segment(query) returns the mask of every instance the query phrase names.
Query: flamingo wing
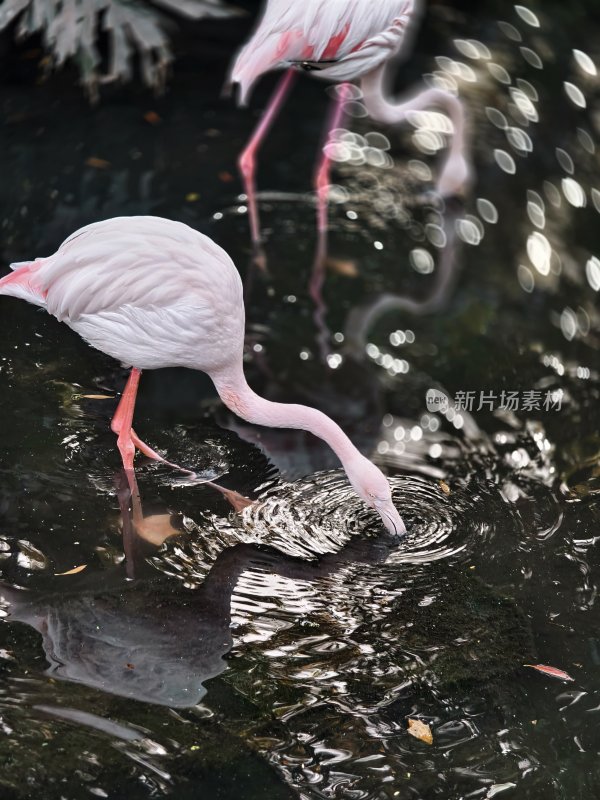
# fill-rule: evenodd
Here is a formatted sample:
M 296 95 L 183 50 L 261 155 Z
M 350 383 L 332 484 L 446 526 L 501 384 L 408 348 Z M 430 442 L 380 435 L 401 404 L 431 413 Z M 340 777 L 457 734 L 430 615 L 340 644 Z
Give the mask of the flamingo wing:
M 251 39 L 238 55 L 231 73 L 231 83 L 240 84 L 240 101 L 245 104 L 251 86 L 260 75 L 270 70 L 306 62 L 315 70 L 321 62 L 329 77 L 340 80 L 356 77 L 375 67 L 401 46 L 405 30 L 414 15 L 416 0 L 307 0 L 291 3 L 287 0 L 269 0 L 262 18 Z M 345 61 L 353 62 L 351 68 L 342 72 L 334 70 L 331 66 Z
M 47 310 L 61 321 L 73 322 L 85 315 L 112 312 L 125 306 L 140 309 L 188 306 L 213 306 L 228 297 L 234 305 L 241 303 L 242 289 L 238 272 L 227 254 L 207 237 L 184 224 L 156 217 L 139 217 L 115 218 L 92 224 L 77 231 L 65 241 L 54 255 L 36 262 L 36 281 L 44 295 Z
M 0 295 L 10 296 L 25 300 L 30 303 L 43 307 L 46 307 L 46 295 L 37 278 L 37 271 L 39 267 L 39 262 L 35 261 L 31 262 L 24 262 L 14 263 L 10 265 L 12 272 L 8 275 L 0 279 Z
M 15 271 L 0 280 L 0 293 L 21 298 L 41 306 L 81 335 L 88 343 L 125 364 L 142 369 L 181 365 L 212 373 L 242 358 L 244 327 L 243 287 L 239 274 L 226 252 L 205 236 L 182 223 L 151 216 L 115 218 L 91 224 L 70 236 L 52 256 L 13 266 Z

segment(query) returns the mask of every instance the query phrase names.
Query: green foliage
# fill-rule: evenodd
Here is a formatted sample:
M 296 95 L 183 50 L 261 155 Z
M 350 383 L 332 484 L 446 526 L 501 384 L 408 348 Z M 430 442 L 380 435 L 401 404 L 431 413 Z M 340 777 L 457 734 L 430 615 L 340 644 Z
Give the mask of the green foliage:
M 194 20 L 206 17 L 223 17 L 237 13 L 235 9 L 226 6 L 222 0 L 3 0 L 0 5 L 0 31 L 14 23 L 17 39 L 23 39 L 40 32 L 49 55 L 48 68 L 60 67 L 71 58 L 78 64 L 82 82 L 93 101 L 97 98 L 99 83 L 131 80 L 133 56 L 138 55 L 140 72 L 145 84 L 159 91 L 163 88 L 172 57 L 165 25 L 168 18 L 160 9 Z M 101 75 L 101 57 L 97 42 L 102 31 L 107 35 L 109 50 L 107 71 Z

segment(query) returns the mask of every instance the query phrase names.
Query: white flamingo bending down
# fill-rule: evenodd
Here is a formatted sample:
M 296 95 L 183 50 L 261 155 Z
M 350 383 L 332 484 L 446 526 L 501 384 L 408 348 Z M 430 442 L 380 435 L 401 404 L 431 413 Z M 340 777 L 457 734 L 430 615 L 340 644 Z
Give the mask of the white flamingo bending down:
M 358 451 L 339 426 L 323 413 L 303 405 L 273 403 L 255 394 L 247 384 L 243 370 L 243 351 L 245 319 L 241 278 L 229 256 L 212 240 L 180 222 L 148 216 L 114 218 L 89 225 L 73 233 L 52 256 L 12 265 L 14 272 L 0 280 L 0 294 L 14 296 L 42 307 L 82 336 L 89 344 L 133 368 L 111 425 L 116 435 L 125 470 L 131 475 L 136 447 L 151 458 L 165 460 L 137 437 L 131 426 L 141 370 L 177 366 L 201 370 L 210 376 L 223 402 L 240 417 L 259 426 L 305 429 L 326 441 L 337 454 L 356 493 L 371 507 L 377 511 L 388 531 L 401 535 L 406 529 L 392 501 L 390 486 L 382 472 Z
M 246 104 L 252 84 L 265 72 L 288 67 L 249 143 L 238 160 L 247 195 L 252 238 L 255 245 L 260 244 L 260 230 L 256 199 L 255 173 L 257 153 L 291 87 L 296 70 L 303 69 L 320 78 L 340 82 L 360 80 L 366 110 L 374 120 L 387 124 L 404 122 L 411 113 L 433 106 L 445 108 L 453 125 L 453 139 L 437 183 L 438 192 L 443 196 L 461 194 L 469 182 L 470 172 L 465 155 L 465 130 L 464 111 L 461 101 L 450 93 L 434 88 L 427 89 L 401 103 L 389 102 L 387 66 L 400 51 L 421 7 L 418 0 L 267 0 L 265 10 L 256 30 L 235 60 L 229 82 L 240 85 L 240 103 Z M 314 175 L 318 201 L 318 226 L 321 233 L 327 229 L 327 199 L 330 182 L 330 160 L 325 150 Z M 328 128 L 327 141 L 331 131 L 340 126 L 345 102 L 349 94 L 348 87 L 342 85 Z

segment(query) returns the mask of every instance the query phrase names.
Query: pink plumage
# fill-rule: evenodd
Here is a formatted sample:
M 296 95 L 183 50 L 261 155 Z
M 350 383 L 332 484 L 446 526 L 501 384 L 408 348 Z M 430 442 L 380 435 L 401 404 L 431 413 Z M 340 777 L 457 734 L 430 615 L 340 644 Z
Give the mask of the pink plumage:
M 0 294 L 21 298 L 42 307 L 76 331 L 94 347 L 133 368 L 111 426 L 118 437 L 118 444 L 126 471 L 132 476 L 135 448 L 152 458 L 166 460 L 136 436 L 131 426 L 141 369 L 181 366 L 204 371 L 211 377 L 223 402 L 238 415 L 256 425 L 295 428 L 310 431 L 328 443 L 337 454 L 354 489 L 369 506 L 377 510 L 387 528 L 395 534 L 405 533 L 404 525 L 392 501 L 390 487 L 382 472 L 359 452 L 335 422 L 317 410 L 304 406 L 273 403 L 257 395 L 247 384 L 243 369 L 245 314 L 241 278 L 228 254 L 210 239 L 182 223 L 156 217 L 144 216 L 115 218 L 91 224 L 73 233 L 52 256 L 14 265 L 14 272 L 0 280 Z
M 408 26 L 415 16 L 415 0 L 305 0 L 290 2 L 286 0 L 269 0 L 256 30 L 235 61 L 231 74 L 231 82 L 240 85 L 240 102 L 246 103 L 252 85 L 260 75 L 271 70 L 302 64 L 303 62 L 320 63 L 315 76 L 336 81 L 354 80 L 374 69 L 401 49 Z

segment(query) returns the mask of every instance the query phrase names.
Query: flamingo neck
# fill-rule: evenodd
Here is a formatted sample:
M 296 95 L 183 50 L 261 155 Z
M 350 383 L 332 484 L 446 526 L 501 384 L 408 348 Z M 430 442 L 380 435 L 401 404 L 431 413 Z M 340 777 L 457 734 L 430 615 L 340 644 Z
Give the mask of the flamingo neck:
M 267 427 L 296 429 L 308 431 L 326 442 L 338 456 L 346 472 L 359 460 L 365 459 L 338 425 L 325 414 L 315 409 L 303 405 L 272 402 L 258 395 L 248 385 L 241 367 L 210 375 L 220 396 L 225 405 L 236 414 L 250 423 Z
M 393 60 L 384 63 L 364 76 L 360 82 L 366 111 L 373 119 L 386 124 L 393 124 L 406 120 L 410 112 L 417 112 L 431 106 L 437 106 L 445 110 L 453 125 L 453 137 L 449 152 L 455 157 L 463 154 L 465 143 L 465 111 L 460 99 L 449 92 L 436 88 L 427 88 L 403 102 L 390 102 Z

